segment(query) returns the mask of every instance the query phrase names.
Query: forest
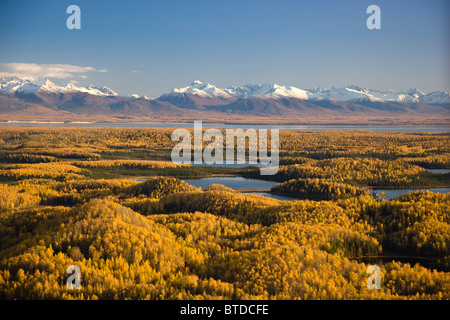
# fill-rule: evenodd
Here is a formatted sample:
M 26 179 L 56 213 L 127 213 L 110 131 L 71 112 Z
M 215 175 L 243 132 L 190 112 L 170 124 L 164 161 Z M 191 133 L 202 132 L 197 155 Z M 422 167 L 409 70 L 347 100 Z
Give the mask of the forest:
M 425 188 L 450 186 L 450 173 L 433 173 L 428 169 L 450 169 L 450 133 L 381 133 L 365 131 L 280 131 L 280 170 L 271 179 L 277 183 L 271 193 L 291 196 L 299 200 L 283 201 L 255 194 L 246 194 L 222 185 L 214 184 L 202 189 L 186 183 L 183 179 L 190 177 L 235 176 L 262 178 L 257 167 L 226 168 L 172 164 L 169 153 L 176 143 L 170 140 L 172 129 L 44 127 L 5 127 L 0 130 L 0 299 L 339 299 L 450 299 L 450 193 L 432 193 Z M 388 201 L 374 197 L 369 190 L 380 186 L 388 188 L 423 188 Z M 377 264 L 381 271 L 381 290 L 372 290 L 367 287 L 367 266 Z M 81 289 L 68 289 L 66 268 L 75 264 L 81 268 Z

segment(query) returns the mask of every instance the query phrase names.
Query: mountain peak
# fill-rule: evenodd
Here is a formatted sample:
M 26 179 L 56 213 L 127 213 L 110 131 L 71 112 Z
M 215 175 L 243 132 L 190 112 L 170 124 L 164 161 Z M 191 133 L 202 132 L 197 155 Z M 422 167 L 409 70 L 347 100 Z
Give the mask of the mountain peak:
M 199 80 L 197 80 L 193 81 L 190 85 L 190 86 L 194 86 L 203 85 L 203 82 Z
M 367 89 L 361 86 L 353 85 L 352 85 L 345 87 L 349 90 L 357 91 L 360 92 L 368 92 Z
M 261 84 L 249 84 L 239 87 L 235 87 L 233 86 L 226 89 L 228 93 L 238 98 L 253 98 L 257 97 L 276 98 L 288 98 L 309 99 L 308 93 L 304 90 L 297 88 L 289 86 L 281 86 L 277 84 L 273 83 L 265 83 Z
M 77 88 L 82 90 L 79 91 L 85 91 L 81 89 L 87 89 L 87 93 L 88 93 L 96 95 L 118 96 L 118 94 L 108 87 L 104 86 L 98 87 L 91 84 L 87 87 L 83 88 Z
M 201 97 L 214 98 L 218 97 L 223 99 L 232 97 L 226 90 L 220 89 L 210 84 L 206 83 L 206 84 L 198 80 L 194 80 L 190 85 L 182 88 L 176 88 L 172 89 L 169 93 L 163 95 L 162 97 L 173 96 L 183 95 L 188 93 L 196 95 Z

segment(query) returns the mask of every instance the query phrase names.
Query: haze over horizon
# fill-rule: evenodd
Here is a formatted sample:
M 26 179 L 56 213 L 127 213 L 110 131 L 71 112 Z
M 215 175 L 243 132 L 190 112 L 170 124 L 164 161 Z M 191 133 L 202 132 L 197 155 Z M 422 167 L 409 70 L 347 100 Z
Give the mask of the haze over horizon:
M 0 42 L 6 45 L 0 49 L 0 76 L 44 76 L 61 85 L 71 81 L 80 86 L 107 86 L 121 94 L 138 94 L 156 98 L 171 89 L 184 87 L 196 79 L 223 88 L 248 84 L 274 83 L 306 89 L 318 87 L 341 87 L 356 85 L 372 89 L 402 91 L 415 88 L 425 92 L 450 90 L 449 2 L 444 0 L 428 1 L 350 1 L 326 4 L 315 1 L 196 1 L 128 1 L 124 3 L 105 1 L 76 1 L 81 10 L 81 30 L 66 29 L 67 9 L 72 1 L 48 1 L 44 4 L 29 0 L 7 1 L 0 3 Z M 366 8 L 372 4 L 380 5 L 382 30 L 368 30 Z

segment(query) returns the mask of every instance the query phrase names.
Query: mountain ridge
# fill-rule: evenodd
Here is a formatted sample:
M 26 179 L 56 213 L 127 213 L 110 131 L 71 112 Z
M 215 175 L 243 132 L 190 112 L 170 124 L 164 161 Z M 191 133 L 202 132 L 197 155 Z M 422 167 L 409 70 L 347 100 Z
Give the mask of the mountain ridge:
M 337 100 L 347 102 L 365 100 L 372 101 L 421 102 L 425 102 L 429 104 L 450 104 L 450 93 L 442 91 L 434 91 L 426 94 L 416 89 L 411 89 L 404 91 L 396 92 L 392 90 L 384 91 L 373 89 L 368 89 L 363 87 L 352 85 L 340 88 L 333 87 L 329 89 L 320 87 L 313 89 L 302 89 L 292 86 L 279 85 L 274 83 L 254 84 L 247 84 L 240 87 L 233 86 L 226 88 L 218 88 L 211 84 L 205 84 L 200 81 L 196 80 L 186 87 L 173 89 L 157 98 L 172 96 L 188 93 L 204 97 L 215 97 L 227 99 L 234 97 L 239 99 L 244 98 L 264 97 L 271 98 L 293 98 L 305 100 Z
M 14 95 L 15 93 L 26 94 L 36 94 L 34 93 L 45 91 L 53 93 L 67 93 L 82 92 L 94 95 L 105 96 L 120 96 L 111 89 L 105 86 L 99 87 L 91 85 L 84 87 L 79 87 L 70 82 L 65 86 L 59 86 L 55 84 L 47 78 L 39 80 L 33 80 L 30 78 L 12 77 L 0 78 L 0 94 L 9 94 Z
M 450 96 L 447 92 L 437 91 L 426 94 L 416 89 L 412 89 L 402 92 L 372 90 L 357 86 L 330 89 L 320 88 L 305 90 L 290 86 L 271 84 L 246 85 L 239 87 L 218 88 L 213 85 L 196 80 L 186 87 L 175 88 L 155 99 L 133 94 L 120 95 L 106 86 L 93 86 L 81 87 L 71 83 L 61 87 L 47 79 L 37 80 L 16 78 L 0 78 L 0 121 L 16 120 L 59 120 L 76 121 L 89 119 L 91 121 L 151 121 L 184 120 L 245 121 L 244 118 L 262 122 L 314 122 L 319 120 L 323 122 L 342 122 L 352 118 L 354 122 L 366 121 L 370 118 L 376 121 L 406 122 L 413 118 L 415 122 L 426 121 L 449 122 Z
M 414 102 L 424 102 L 428 104 L 450 104 L 450 93 L 443 91 L 434 91 L 426 94 L 417 89 L 411 89 L 397 92 L 392 90 L 385 91 L 367 88 L 355 85 L 351 85 L 339 88 L 333 87 L 329 89 L 321 87 L 312 89 L 302 89 L 292 86 L 279 85 L 274 83 L 254 84 L 247 84 L 239 87 L 235 86 L 231 86 L 226 88 L 219 88 L 211 84 L 195 80 L 186 87 L 178 88 L 174 88 L 163 94 L 158 98 L 180 95 L 187 93 L 206 98 L 219 98 L 223 99 L 263 97 L 273 98 L 280 97 L 286 97 L 307 100 L 337 100 L 346 102 L 362 100 L 379 101 Z M 34 81 L 30 78 L 12 77 L 7 78 L 0 78 L 0 94 L 13 94 L 17 92 L 24 94 L 31 94 L 40 91 L 46 91 L 56 93 L 85 92 L 93 95 L 104 96 L 121 96 L 108 87 L 104 86 L 99 87 L 92 85 L 84 87 L 80 87 L 70 82 L 65 86 L 58 86 L 52 82 L 48 78 L 38 81 Z M 150 99 L 146 96 L 141 96 L 134 94 L 126 94 L 121 97 L 141 98 Z

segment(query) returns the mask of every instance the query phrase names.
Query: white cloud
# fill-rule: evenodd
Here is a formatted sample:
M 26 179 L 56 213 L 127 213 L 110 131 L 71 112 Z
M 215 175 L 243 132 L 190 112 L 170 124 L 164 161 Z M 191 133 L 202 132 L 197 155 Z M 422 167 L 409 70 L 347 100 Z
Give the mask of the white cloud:
M 42 77 L 47 78 L 52 78 L 63 79 L 76 77 L 87 78 L 84 73 L 97 71 L 98 72 L 107 72 L 106 69 L 97 70 L 92 67 L 84 67 L 66 64 L 47 64 L 25 63 L 0 63 L 0 77 L 8 77 L 15 76 L 19 77 L 38 78 Z
M 132 73 L 142 73 L 142 71 L 138 70 L 131 70 Z

